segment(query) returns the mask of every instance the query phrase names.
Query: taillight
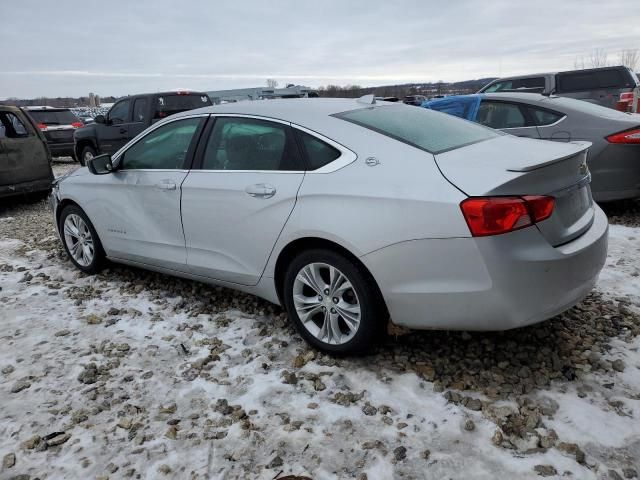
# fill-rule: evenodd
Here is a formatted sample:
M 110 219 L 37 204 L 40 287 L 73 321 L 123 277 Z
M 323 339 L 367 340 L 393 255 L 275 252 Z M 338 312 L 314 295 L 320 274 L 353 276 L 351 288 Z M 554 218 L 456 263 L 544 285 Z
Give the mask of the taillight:
M 38 123 L 37 126 L 41 131 L 46 131 L 47 129 L 47 125 L 43 123 Z
M 634 97 L 634 93 L 632 92 L 625 92 L 620 94 L 620 101 L 631 102 L 633 101 Z
M 472 197 L 461 202 L 460 206 L 467 223 L 473 236 L 485 236 L 502 234 L 530 226 L 551 216 L 555 202 L 553 197 L 545 196 L 525 196 L 523 197 Z
M 607 137 L 606 138 L 608 142 L 618 144 L 640 144 L 640 128 L 636 128 L 634 129 L 625 131 L 614 134 Z
M 84 125 L 83 124 L 82 122 L 74 122 L 70 124 L 72 125 L 71 126 L 75 128 L 80 128 Z

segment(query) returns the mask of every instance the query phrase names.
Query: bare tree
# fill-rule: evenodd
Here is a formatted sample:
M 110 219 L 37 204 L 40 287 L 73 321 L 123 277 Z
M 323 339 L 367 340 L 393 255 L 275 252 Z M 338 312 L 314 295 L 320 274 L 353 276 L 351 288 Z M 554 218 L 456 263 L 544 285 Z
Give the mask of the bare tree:
M 605 50 L 601 49 L 594 49 L 590 55 L 590 63 L 592 68 L 604 67 L 608 65 L 607 54 Z
M 277 80 L 270 78 L 266 80 L 266 83 L 268 88 L 272 88 L 273 89 L 277 87 L 278 85 L 278 84 Z
M 632 70 L 635 71 L 638 66 L 640 66 L 640 49 L 625 49 L 620 52 L 619 59 L 620 64 L 628 67 Z

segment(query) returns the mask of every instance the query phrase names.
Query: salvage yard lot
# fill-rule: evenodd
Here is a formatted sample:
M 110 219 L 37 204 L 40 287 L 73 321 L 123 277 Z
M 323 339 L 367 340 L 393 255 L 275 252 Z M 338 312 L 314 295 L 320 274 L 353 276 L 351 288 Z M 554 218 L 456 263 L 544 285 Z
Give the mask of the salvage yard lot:
M 46 203 L 13 205 L 0 211 L 0 434 L 1 478 L 108 478 L 271 478 L 293 473 L 316 479 L 363 478 L 533 478 L 555 474 L 576 479 L 634 478 L 640 471 L 640 203 L 626 202 L 606 207 L 611 221 L 609 256 L 596 290 L 576 307 L 550 321 L 532 327 L 501 333 L 425 332 L 389 339 L 368 357 L 335 359 L 311 350 L 294 331 L 281 308 L 241 293 L 113 264 L 96 277 L 79 273 L 66 257 L 55 232 Z M 74 165 L 56 164 L 57 176 Z

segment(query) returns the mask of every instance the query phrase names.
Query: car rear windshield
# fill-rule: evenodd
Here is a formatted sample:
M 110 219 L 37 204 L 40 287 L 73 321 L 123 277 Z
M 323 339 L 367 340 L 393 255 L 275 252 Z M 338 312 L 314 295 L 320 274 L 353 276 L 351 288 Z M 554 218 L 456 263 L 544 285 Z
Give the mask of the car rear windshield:
M 69 125 L 80 120 L 69 110 L 30 110 L 29 114 L 37 124 L 54 125 Z
M 377 132 L 384 135 L 434 154 L 458 148 L 502 135 L 501 133 L 453 116 L 419 107 L 413 107 L 396 105 L 366 108 L 339 113 L 334 116 Z
M 158 96 L 156 102 L 156 107 L 154 115 L 154 119 L 163 118 L 176 113 L 212 105 L 210 98 L 205 94 L 179 94 L 177 93 Z
M 562 93 L 567 92 L 581 91 L 612 88 L 634 88 L 636 85 L 636 80 L 632 77 L 631 72 L 623 68 L 618 69 L 610 69 L 594 71 L 582 71 L 562 73 L 558 74 L 558 86 L 557 91 Z

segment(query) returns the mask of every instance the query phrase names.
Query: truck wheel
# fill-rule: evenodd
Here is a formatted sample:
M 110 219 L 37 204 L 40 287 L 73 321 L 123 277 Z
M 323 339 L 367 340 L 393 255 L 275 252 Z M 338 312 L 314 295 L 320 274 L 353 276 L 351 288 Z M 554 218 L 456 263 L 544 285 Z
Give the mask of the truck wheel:
M 82 150 L 79 160 L 79 161 L 82 166 L 86 166 L 87 162 L 96 156 L 96 152 L 94 148 L 90 146 L 85 146 Z

